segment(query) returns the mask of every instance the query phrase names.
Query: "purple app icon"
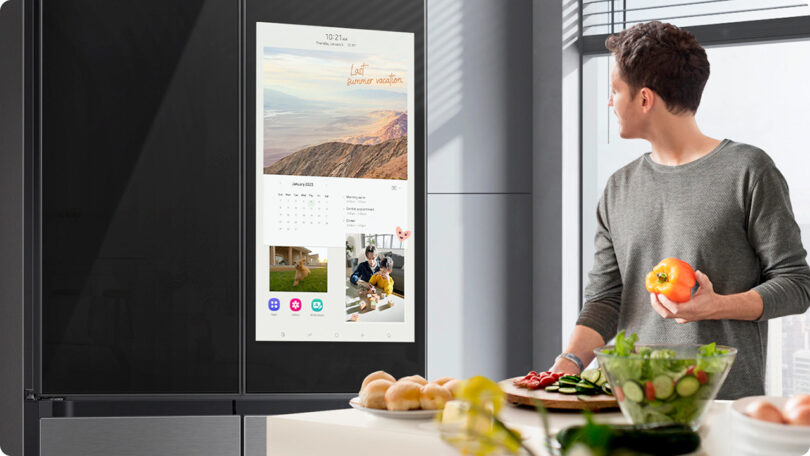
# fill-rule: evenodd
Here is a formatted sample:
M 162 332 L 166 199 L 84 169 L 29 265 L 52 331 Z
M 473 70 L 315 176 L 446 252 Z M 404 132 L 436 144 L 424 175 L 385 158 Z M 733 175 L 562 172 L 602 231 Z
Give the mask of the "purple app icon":
M 271 298 L 268 304 L 269 310 L 274 312 L 280 310 L 280 300 L 277 298 Z

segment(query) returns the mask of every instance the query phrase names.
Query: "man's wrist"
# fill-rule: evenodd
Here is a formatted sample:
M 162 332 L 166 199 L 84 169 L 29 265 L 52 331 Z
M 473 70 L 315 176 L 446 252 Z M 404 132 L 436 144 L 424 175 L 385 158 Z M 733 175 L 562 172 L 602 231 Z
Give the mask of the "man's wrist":
M 709 320 L 716 320 L 729 319 L 732 312 L 729 305 L 731 303 L 730 301 L 731 295 L 725 295 L 715 294 L 716 301 L 715 305 L 709 307 L 709 315 L 704 319 Z
M 763 300 L 760 294 L 755 290 L 749 290 L 751 291 L 727 295 L 716 294 L 717 302 L 708 319 L 718 320 L 723 319 L 753 321 L 759 319 L 764 311 Z
M 584 365 L 578 356 L 577 356 L 572 353 L 568 352 L 564 352 L 557 356 L 557 360 L 566 360 L 578 368 L 579 372 L 582 372 L 584 369 Z

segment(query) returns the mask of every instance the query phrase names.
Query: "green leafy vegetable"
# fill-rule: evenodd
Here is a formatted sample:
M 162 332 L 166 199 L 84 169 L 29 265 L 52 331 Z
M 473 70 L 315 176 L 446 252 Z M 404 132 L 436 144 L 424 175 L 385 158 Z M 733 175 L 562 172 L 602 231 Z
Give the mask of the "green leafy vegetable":
M 697 365 L 695 370 L 699 371 L 701 370 L 710 373 L 716 373 L 724 370 L 727 362 L 722 356 L 728 353 L 728 350 L 722 349 L 718 349 L 715 342 L 704 345 L 698 348 L 697 360 Z
M 625 337 L 625 331 L 623 330 L 616 335 L 615 354 L 619 356 L 628 356 L 635 351 L 635 343 L 638 339 L 637 333 L 633 333 L 630 337 Z

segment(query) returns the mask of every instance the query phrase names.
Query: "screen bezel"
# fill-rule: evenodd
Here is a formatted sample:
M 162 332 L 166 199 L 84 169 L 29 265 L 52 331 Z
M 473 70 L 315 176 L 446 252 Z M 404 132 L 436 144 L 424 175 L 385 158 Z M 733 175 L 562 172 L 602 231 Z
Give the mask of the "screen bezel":
M 296 1 L 246 1 L 242 55 L 243 95 L 243 216 L 244 254 L 243 263 L 244 317 L 243 393 L 248 394 L 299 393 L 344 393 L 357 391 L 364 376 L 373 371 L 383 369 L 397 377 L 425 373 L 426 250 L 425 107 L 425 61 L 424 2 L 412 0 L 393 4 L 385 1 L 351 0 L 336 2 L 329 0 Z M 358 342 L 256 342 L 255 273 L 256 180 L 255 176 L 256 22 L 264 22 L 388 31 L 409 32 L 414 34 L 414 144 L 415 182 L 413 231 L 422 234 L 414 237 L 415 244 L 412 273 L 415 277 L 414 295 L 410 299 L 415 307 L 414 342 L 400 343 Z

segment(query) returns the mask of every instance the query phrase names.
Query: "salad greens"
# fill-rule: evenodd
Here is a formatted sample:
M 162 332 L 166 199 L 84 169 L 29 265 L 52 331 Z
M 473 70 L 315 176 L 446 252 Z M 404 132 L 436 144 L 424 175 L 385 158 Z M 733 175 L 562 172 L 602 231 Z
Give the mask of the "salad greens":
M 597 353 L 601 369 L 607 376 L 623 411 L 634 424 L 679 423 L 696 427 L 708 403 L 717 392 L 735 356 L 727 356 L 728 350 L 719 348 L 713 343 L 701 346 L 692 356 L 679 356 L 675 350 L 668 348 L 636 347 L 637 334 L 627 335 L 622 330 L 616 337 L 615 346 Z
M 716 343 L 712 342 L 712 343 L 699 347 L 698 352 L 698 361 L 696 370 L 700 371 L 704 371 L 708 373 L 715 373 L 723 371 L 725 367 L 725 361 L 721 358 L 717 358 L 717 356 L 727 354 L 728 350 L 716 348 Z
M 625 336 L 625 331 L 621 330 L 617 335 L 615 339 L 615 347 L 611 349 L 606 349 L 603 353 L 621 356 L 628 356 L 635 352 L 635 343 L 638 339 L 637 333 L 633 333 L 629 338 Z

